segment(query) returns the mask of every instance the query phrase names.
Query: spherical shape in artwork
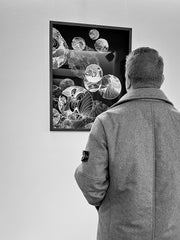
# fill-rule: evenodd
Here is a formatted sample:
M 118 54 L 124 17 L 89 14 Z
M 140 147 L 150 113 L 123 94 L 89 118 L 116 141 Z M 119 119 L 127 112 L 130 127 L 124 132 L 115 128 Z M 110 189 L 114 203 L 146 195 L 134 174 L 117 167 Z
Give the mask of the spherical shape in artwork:
M 95 29 L 91 29 L 89 32 L 89 37 L 93 40 L 97 40 L 98 39 L 100 34 L 99 35 L 99 31 Z
M 107 40 L 102 38 L 98 39 L 95 43 L 94 46 L 96 50 L 96 51 L 101 52 L 107 52 L 109 48 L 109 45 Z
M 73 80 L 69 78 L 67 78 L 63 79 L 60 83 L 59 86 L 61 90 L 62 91 L 71 86 L 74 86 L 75 84 Z
M 103 76 L 103 71 L 101 67 L 99 65 L 95 64 L 91 64 L 89 65 L 88 65 L 85 71 L 85 76 L 86 80 L 92 83 L 96 83 L 100 81 Z
M 101 86 L 102 81 L 101 80 L 97 82 L 92 82 L 88 81 L 85 77 L 84 81 L 84 85 L 87 90 L 91 92 L 95 92 L 99 90 Z
M 101 96 L 105 99 L 110 99 L 108 100 L 114 99 L 119 96 L 122 86 L 121 88 L 121 83 L 119 79 L 115 76 L 110 74 L 106 75 L 102 78 L 102 83 L 101 87 L 99 91 Z
M 79 51 L 81 51 L 85 49 L 86 45 L 85 40 L 83 38 L 79 37 L 74 37 L 71 44 L 73 49 Z

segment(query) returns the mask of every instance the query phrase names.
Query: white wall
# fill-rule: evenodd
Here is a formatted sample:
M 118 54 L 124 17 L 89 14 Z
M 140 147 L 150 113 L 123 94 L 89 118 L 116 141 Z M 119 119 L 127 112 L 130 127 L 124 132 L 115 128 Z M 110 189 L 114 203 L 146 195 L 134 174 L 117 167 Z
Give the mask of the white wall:
M 140 46 L 150 46 L 158 49 L 165 61 L 165 73 L 166 81 L 163 88 L 165 92 L 180 110 L 179 80 L 180 32 L 179 26 L 180 18 L 180 0 L 113 0 L 109 1 L 103 0 L 69 0 L 0 0 L 0 109 L 1 113 L 0 124 L 0 240 L 71 240 L 75 239 L 82 240 L 94 240 L 96 235 L 97 215 L 96 210 L 87 204 L 74 180 L 74 170 L 80 162 L 81 152 L 86 143 L 88 132 L 49 132 L 49 20 L 65 21 L 120 26 L 133 28 L 133 49 Z

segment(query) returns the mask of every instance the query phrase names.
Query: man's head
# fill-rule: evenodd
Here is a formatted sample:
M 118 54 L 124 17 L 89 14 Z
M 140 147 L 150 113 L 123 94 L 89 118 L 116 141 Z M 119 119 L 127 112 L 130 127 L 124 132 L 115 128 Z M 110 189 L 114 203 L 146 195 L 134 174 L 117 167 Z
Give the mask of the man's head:
M 163 71 L 164 65 L 162 57 L 159 54 L 157 50 L 147 47 L 143 47 L 133 50 L 126 58 L 126 70 L 125 74 L 126 78 L 126 87 L 127 89 L 132 88 L 160 88 L 162 83 L 164 79 Z

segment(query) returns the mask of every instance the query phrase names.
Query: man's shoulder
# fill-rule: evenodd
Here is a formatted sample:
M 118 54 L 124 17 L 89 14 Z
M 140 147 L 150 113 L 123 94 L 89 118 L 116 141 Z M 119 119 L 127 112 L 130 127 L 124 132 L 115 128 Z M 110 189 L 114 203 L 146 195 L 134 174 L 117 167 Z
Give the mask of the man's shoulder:
M 115 106 L 111 108 L 110 108 L 104 112 L 99 115 L 98 114 L 98 118 L 102 121 L 106 121 L 114 119 L 119 118 L 122 116 L 124 116 L 129 112 L 130 108 L 128 107 L 131 107 L 127 105 L 129 104 L 123 104 L 121 105 Z

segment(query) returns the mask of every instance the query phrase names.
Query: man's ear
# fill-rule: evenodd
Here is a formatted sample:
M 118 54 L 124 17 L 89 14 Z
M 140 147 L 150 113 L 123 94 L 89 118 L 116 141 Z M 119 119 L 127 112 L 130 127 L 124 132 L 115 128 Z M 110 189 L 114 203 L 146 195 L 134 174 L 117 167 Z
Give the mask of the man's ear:
M 131 82 L 129 78 L 128 77 L 127 75 L 126 78 L 126 82 L 125 80 L 126 90 L 130 89 L 131 85 Z
M 162 78 L 161 85 L 163 83 L 165 78 L 163 73 Z

